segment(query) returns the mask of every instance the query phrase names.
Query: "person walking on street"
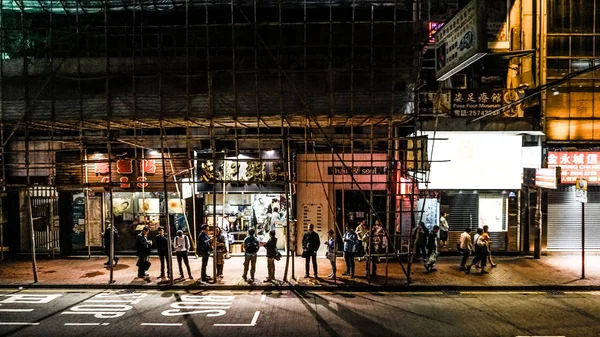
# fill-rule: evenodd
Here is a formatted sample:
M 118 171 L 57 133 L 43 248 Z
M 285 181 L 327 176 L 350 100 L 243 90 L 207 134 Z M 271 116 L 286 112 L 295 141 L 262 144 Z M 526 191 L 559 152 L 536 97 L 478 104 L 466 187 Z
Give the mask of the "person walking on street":
M 255 228 L 250 228 L 248 232 L 248 236 L 244 239 L 243 244 L 245 252 L 244 268 L 243 275 L 243 279 L 249 281 L 250 283 L 254 282 L 254 278 L 256 267 L 257 253 L 260 247 L 259 240 L 255 237 Z M 247 277 L 249 266 L 250 266 L 250 280 Z
M 191 244 L 188 236 L 184 234 L 182 230 L 178 230 L 175 238 L 173 244 L 176 252 L 177 260 L 178 265 L 180 274 L 180 279 L 184 279 L 184 274 L 182 266 L 182 260 L 186 267 L 188 273 L 189 279 L 193 279 L 192 274 L 191 276 L 191 271 L 188 258 L 188 253 L 191 248 Z
M 226 239 L 220 227 L 216 227 L 216 231 L 215 235 L 217 248 L 217 259 L 216 257 L 217 277 L 219 278 L 223 278 L 223 272 L 225 256 L 227 254 Z M 204 271 L 206 266 L 203 265 Z M 210 278 L 207 276 L 209 280 Z
M 208 230 L 209 226 L 204 223 L 201 227 L 201 232 L 198 236 L 197 243 L 197 252 L 201 259 L 201 282 L 208 282 L 210 279 L 206 271 L 210 254 L 212 249 L 210 236 L 208 234 Z
M 103 265 L 106 267 L 110 267 L 111 263 L 111 242 L 114 242 L 113 255 L 113 259 L 115 267 L 119 261 L 119 257 L 115 256 L 116 246 L 119 235 L 117 230 L 112 226 L 110 221 L 105 221 L 106 228 L 103 234 L 102 232 L 105 253 L 107 257 L 107 262 Z M 111 241 L 111 231 L 112 233 L 112 241 Z
M 346 225 L 346 231 L 343 236 L 344 248 L 344 257 L 346 265 L 346 271 L 342 275 L 346 276 L 350 275 L 350 278 L 354 278 L 355 269 L 355 265 L 354 256 L 357 250 L 358 242 L 358 238 L 352 227 Z
M 440 232 L 439 236 L 440 246 L 446 248 L 447 248 L 448 233 L 449 229 L 449 225 L 447 220 L 448 216 L 448 213 L 444 213 L 442 217 L 440 219 L 440 226 L 439 224 Z
M 494 263 L 492 259 L 491 252 L 492 241 L 489 235 L 489 226 L 484 224 L 483 229 L 483 234 L 482 234 L 487 243 L 487 260 L 489 261 L 491 269 L 492 268 L 494 268 L 498 265 Z
M 304 233 L 302 241 L 302 245 L 303 251 L 302 255 L 305 259 L 305 278 L 309 277 L 310 264 L 310 260 L 312 259 L 313 269 L 315 279 L 318 277 L 318 273 L 316 257 L 320 244 L 319 234 L 314 231 L 314 224 L 310 223 L 308 226 L 308 231 Z
M 466 270 L 466 264 L 469 257 L 473 249 L 473 247 L 470 232 L 471 234 L 471 230 L 470 228 L 466 228 L 464 232 L 461 234 L 460 238 L 459 249 L 463 256 L 461 262 L 460 266 L 460 270 Z
M 169 242 L 168 238 L 164 234 L 164 227 L 158 227 L 158 234 L 155 239 L 155 243 L 157 251 L 160 261 L 160 274 L 159 278 L 165 278 L 165 270 L 166 262 L 168 254 L 168 248 Z
M 469 274 L 471 270 L 472 266 L 477 265 L 479 262 L 481 265 L 481 274 L 489 274 L 485 269 L 486 265 L 487 253 L 487 248 L 488 244 L 482 230 L 478 228 L 478 233 L 483 233 L 479 235 L 476 235 L 475 245 L 475 257 L 467 268 L 466 273 Z
M 332 272 L 328 275 L 328 279 L 335 279 L 336 277 L 336 254 L 338 249 L 337 248 L 337 242 L 335 232 L 332 228 L 328 232 L 328 241 L 324 243 L 327 245 L 327 258 L 330 262 L 331 264 Z
M 265 245 L 267 261 L 268 272 L 268 276 L 265 282 L 270 282 L 275 281 L 275 259 L 278 253 L 277 246 L 277 238 L 275 237 L 276 233 L 274 229 L 269 232 L 269 239 Z
M 146 272 L 150 266 L 150 262 L 148 261 L 148 257 L 150 252 L 150 248 L 152 244 L 152 240 L 148 240 L 149 227 L 144 226 L 141 232 L 137 235 L 136 240 L 135 246 L 136 250 L 136 255 L 138 256 L 138 260 L 136 265 L 138 266 L 138 271 L 137 276 L 140 278 L 145 278 L 149 276 Z
M 439 245 L 438 238 L 439 226 L 435 225 L 430 233 L 429 233 L 427 242 L 428 250 L 428 254 L 429 254 L 424 266 L 428 272 L 437 271 L 435 268 L 435 264 L 439 255 Z
M 359 241 L 358 249 L 356 255 L 358 256 L 358 260 L 361 261 L 361 259 L 363 259 L 366 254 L 366 250 L 368 234 L 368 229 L 366 226 L 366 220 L 364 220 L 360 222 L 359 223 L 355 230 L 357 236 Z

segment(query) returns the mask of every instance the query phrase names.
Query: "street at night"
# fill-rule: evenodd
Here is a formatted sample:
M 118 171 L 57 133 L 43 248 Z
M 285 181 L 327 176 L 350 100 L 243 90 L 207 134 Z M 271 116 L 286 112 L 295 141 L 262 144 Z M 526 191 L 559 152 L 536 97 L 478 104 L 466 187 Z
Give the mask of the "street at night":
M 600 309 L 597 305 L 599 292 L 430 292 L 424 293 L 287 292 L 238 292 L 218 291 L 204 292 L 109 290 L 75 290 L 71 289 L 37 290 L 7 290 L 0 291 L 0 336 L 416 336 L 598 336 L 600 332 Z

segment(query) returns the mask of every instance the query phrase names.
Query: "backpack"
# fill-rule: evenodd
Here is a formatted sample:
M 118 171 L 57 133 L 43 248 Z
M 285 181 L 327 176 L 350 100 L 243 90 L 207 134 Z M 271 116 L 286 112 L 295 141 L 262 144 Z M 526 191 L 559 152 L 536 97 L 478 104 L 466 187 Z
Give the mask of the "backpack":
M 250 240 L 245 240 L 244 242 L 245 248 L 245 252 L 248 253 L 252 254 L 257 252 L 259 249 L 259 244 L 258 240 L 254 237 L 249 237 Z

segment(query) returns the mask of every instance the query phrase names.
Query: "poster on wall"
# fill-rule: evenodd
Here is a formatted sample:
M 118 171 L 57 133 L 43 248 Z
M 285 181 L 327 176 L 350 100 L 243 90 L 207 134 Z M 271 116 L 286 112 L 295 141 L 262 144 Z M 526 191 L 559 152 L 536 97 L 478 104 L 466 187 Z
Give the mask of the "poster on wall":
M 479 227 L 489 226 L 489 232 L 498 232 L 504 230 L 503 225 L 503 198 L 479 198 Z
M 88 231 L 86 231 L 86 242 L 92 247 L 100 247 L 103 245 L 102 240 L 103 227 L 102 222 L 102 197 L 88 197 L 87 205 L 87 209 L 86 216 L 88 224 Z
M 425 223 L 426 227 L 431 231 L 435 225 L 439 225 L 440 210 L 439 205 L 438 199 L 433 198 L 419 199 L 417 205 L 416 220 L 417 225 L 421 221 Z
M 170 214 L 177 214 L 185 212 L 183 210 L 183 206 L 185 205 L 181 204 L 186 202 L 179 199 L 169 199 L 168 206 L 168 210 Z
M 160 213 L 160 202 L 158 198 L 148 198 L 144 199 L 139 199 L 139 213 L 153 213 L 155 214 Z
M 118 216 L 123 215 L 124 217 L 131 218 L 133 215 L 133 207 L 131 199 L 127 198 L 113 198 L 113 212 L 114 216 Z M 124 216 L 127 212 L 128 216 Z

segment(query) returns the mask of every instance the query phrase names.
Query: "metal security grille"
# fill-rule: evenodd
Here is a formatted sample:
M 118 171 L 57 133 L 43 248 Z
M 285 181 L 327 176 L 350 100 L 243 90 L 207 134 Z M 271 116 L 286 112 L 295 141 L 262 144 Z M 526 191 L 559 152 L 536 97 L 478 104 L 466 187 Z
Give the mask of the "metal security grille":
M 575 186 L 566 186 L 554 191 L 549 191 L 548 196 L 548 226 L 547 249 L 550 251 L 576 251 L 581 250 L 581 203 L 575 200 Z M 600 187 L 594 186 L 588 187 L 588 202 L 585 206 L 586 246 L 586 250 L 600 250 Z
M 37 186 L 30 189 L 31 207 L 31 211 L 33 223 L 36 249 L 48 250 L 50 251 L 59 250 L 59 228 L 53 224 L 58 224 L 57 217 L 58 213 L 57 208 L 56 190 L 52 187 L 45 187 Z

